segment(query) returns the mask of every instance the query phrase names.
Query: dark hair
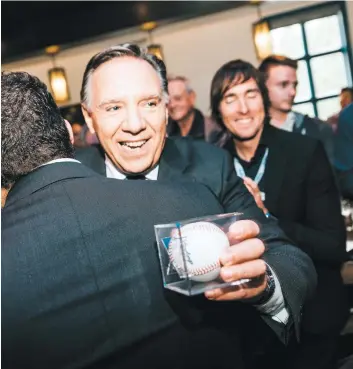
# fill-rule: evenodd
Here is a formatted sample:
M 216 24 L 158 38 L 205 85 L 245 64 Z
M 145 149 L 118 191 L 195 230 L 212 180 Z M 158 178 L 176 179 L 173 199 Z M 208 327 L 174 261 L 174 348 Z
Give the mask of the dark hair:
M 351 87 L 344 87 L 346 88 L 342 88 L 340 94 L 345 93 L 351 94 L 350 95 L 353 100 L 353 88 Z
M 298 62 L 296 60 L 280 55 L 271 55 L 267 57 L 266 57 L 261 63 L 258 68 L 260 72 L 264 73 L 266 78 L 270 67 L 277 66 L 287 66 L 297 70 L 298 66 Z
M 113 59 L 128 56 L 137 58 L 148 62 L 158 74 L 161 80 L 162 91 L 168 96 L 168 84 L 165 64 L 162 60 L 151 54 L 148 54 L 145 49 L 133 44 L 124 44 L 112 47 L 98 53 L 91 58 L 86 67 L 83 78 L 80 96 L 81 96 L 81 103 L 88 107 L 89 88 L 88 87 L 90 78 L 94 71 L 101 65 Z
M 265 123 L 269 122 L 269 110 L 270 104 L 267 87 L 266 87 L 263 74 L 256 69 L 253 65 L 245 61 L 238 59 L 229 62 L 223 65 L 216 73 L 212 80 L 210 98 L 211 102 L 212 118 L 224 129 L 224 125 L 219 110 L 220 104 L 226 92 L 232 87 L 236 85 L 241 84 L 251 79 L 255 80 L 262 96 L 265 113 Z
M 74 152 L 67 128 L 59 110 L 45 84 L 37 78 L 25 72 L 2 72 L 1 77 L 1 128 L 2 132 L 1 139 L 2 172 L 1 177 L 2 187 L 6 188 L 15 183 L 18 178 L 29 173 L 39 166 L 55 159 L 68 157 L 72 159 Z

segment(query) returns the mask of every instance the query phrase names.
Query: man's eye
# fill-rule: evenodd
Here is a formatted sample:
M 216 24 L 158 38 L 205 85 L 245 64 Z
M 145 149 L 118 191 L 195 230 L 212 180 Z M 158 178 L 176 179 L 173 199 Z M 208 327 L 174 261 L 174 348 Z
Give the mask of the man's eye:
M 226 104 L 230 104 L 232 103 L 237 99 L 233 96 L 230 96 L 225 98 L 225 102 Z
M 255 92 L 250 92 L 252 93 L 248 93 L 247 96 L 248 98 L 252 99 L 257 97 L 257 93 Z
M 146 104 L 147 107 L 153 108 L 157 106 L 158 105 L 157 101 L 148 101 Z
M 119 110 L 121 108 L 118 106 L 113 106 L 106 108 L 106 111 L 109 112 L 114 112 Z

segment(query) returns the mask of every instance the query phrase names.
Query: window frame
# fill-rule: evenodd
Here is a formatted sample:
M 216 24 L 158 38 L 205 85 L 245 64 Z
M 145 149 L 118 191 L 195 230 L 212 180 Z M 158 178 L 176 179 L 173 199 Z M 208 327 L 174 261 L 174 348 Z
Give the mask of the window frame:
M 311 98 L 296 103 L 292 106 L 308 103 L 312 104 L 315 116 L 318 117 L 318 112 L 317 103 L 320 101 L 325 100 L 339 96 L 339 94 L 330 95 L 323 97 L 316 97 L 315 93 L 313 75 L 310 63 L 311 59 L 340 52 L 343 53 L 346 64 L 346 69 L 348 73 L 348 85 L 342 87 L 347 87 L 353 83 L 353 60 L 347 11 L 346 5 L 346 1 L 329 1 L 331 2 L 317 4 L 300 8 L 290 11 L 276 14 L 262 19 L 268 22 L 270 30 L 299 23 L 303 40 L 304 51 L 305 53 L 303 57 L 295 59 L 299 61 L 305 61 L 307 66 Z M 310 20 L 332 15 L 335 15 L 339 12 L 341 12 L 342 18 L 342 23 L 341 32 L 344 36 L 345 45 L 337 49 L 313 55 L 309 54 L 307 38 L 305 32 L 304 23 Z M 315 12 L 317 15 L 315 18 Z

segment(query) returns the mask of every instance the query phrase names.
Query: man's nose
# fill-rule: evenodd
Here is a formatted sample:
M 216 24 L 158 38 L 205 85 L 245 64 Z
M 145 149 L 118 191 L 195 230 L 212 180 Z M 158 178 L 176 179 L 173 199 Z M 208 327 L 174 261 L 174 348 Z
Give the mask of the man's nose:
M 142 115 L 137 107 L 135 108 L 136 107 L 128 109 L 126 118 L 122 127 L 123 130 L 129 132 L 133 134 L 138 134 L 138 133 L 146 128 L 146 124 L 144 119 Z
M 290 86 L 290 88 L 289 93 L 291 97 L 295 97 L 296 95 L 296 86 Z
M 241 99 L 239 100 L 239 104 L 238 106 L 241 113 L 244 114 L 248 113 L 249 109 L 246 101 L 244 100 L 246 99 Z

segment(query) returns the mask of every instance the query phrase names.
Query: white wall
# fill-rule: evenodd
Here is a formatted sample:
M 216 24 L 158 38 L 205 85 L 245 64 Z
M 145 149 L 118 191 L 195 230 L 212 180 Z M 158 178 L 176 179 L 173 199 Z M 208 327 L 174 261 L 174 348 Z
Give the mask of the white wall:
M 231 59 L 240 58 L 257 64 L 252 38 L 251 24 L 257 20 L 257 13 L 255 8 L 251 5 L 240 8 L 165 26 L 156 30 L 153 35 L 154 42 L 162 44 L 168 73 L 188 76 L 197 94 L 197 105 L 203 112 L 207 113 L 209 108 L 209 91 L 211 80 L 215 72 L 222 64 Z M 80 101 L 79 95 L 84 69 L 91 56 L 109 46 L 120 43 L 140 40 L 144 45 L 145 34 L 139 31 L 133 31 L 115 35 L 96 42 L 62 51 L 57 58 L 57 65 L 65 67 L 68 79 L 71 93 L 70 105 Z M 50 58 L 44 56 L 2 65 L 2 70 L 23 70 L 35 75 L 48 84 L 48 77 L 47 72 L 51 65 Z M 315 1 L 271 1 L 262 7 L 263 17 L 319 3 Z M 353 43 L 353 2 L 346 2 L 349 26 L 349 38 Z

